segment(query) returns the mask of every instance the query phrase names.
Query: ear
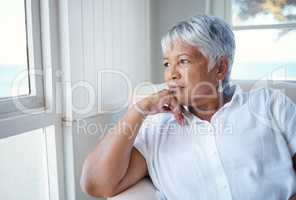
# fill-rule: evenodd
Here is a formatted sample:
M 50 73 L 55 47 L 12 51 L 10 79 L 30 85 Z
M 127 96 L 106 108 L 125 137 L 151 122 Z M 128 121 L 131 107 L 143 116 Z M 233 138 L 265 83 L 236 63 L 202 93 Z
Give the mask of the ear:
M 229 65 L 228 58 L 226 56 L 222 56 L 224 57 L 221 57 L 220 61 L 217 67 L 217 79 L 220 80 L 224 80 L 227 72 L 228 70 L 228 63 Z

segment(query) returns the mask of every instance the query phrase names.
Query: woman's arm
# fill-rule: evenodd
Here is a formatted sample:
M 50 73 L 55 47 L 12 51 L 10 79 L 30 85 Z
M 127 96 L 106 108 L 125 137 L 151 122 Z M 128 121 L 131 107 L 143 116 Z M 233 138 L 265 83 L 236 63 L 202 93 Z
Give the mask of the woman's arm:
M 133 146 L 134 141 L 145 117 L 139 110 L 139 106 L 145 113 L 154 114 L 162 112 L 173 112 L 179 120 L 181 116 L 181 109 L 176 100 L 168 90 L 163 90 L 148 97 L 137 103 L 138 107 L 131 107 L 121 120 L 118 123 L 112 131 L 105 135 L 105 137 L 99 142 L 91 153 L 87 157 L 84 163 L 81 179 L 81 186 L 84 191 L 92 196 L 103 197 L 113 196 L 132 185 L 142 178 L 147 175 L 147 166 L 144 158 Z
M 133 148 L 133 144 L 138 131 L 144 119 L 144 118 L 133 106 L 118 123 L 114 129 L 110 132 L 99 142 L 91 153 L 87 157 L 84 163 L 81 178 L 81 186 L 84 192 L 85 192 L 92 196 L 100 197 L 106 197 L 111 196 L 123 189 L 133 184 L 143 177 L 147 175 L 147 168 L 146 163 L 142 155 L 138 151 Z M 141 105 L 144 107 L 147 105 Z

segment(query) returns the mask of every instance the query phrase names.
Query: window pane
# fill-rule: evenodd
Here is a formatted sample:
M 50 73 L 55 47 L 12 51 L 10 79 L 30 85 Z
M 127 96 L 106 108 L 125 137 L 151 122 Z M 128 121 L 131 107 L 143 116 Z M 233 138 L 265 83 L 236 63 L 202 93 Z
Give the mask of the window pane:
M 266 78 L 274 80 L 296 80 L 296 59 L 295 55 L 296 49 L 296 30 L 286 29 L 281 30 L 279 29 L 266 29 L 264 30 L 243 30 L 235 31 L 236 43 L 237 44 L 236 53 L 232 74 L 232 79 L 257 79 Z
M 28 76 L 27 55 L 27 51 L 26 47 L 27 45 L 26 34 L 25 11 L 25 5 L 24 0 L 11 0 L 7 1 L 0 1 L 0 27 L 1 25 L 0 37 L 0 97 L 6 97 L 20 95 L 24 95 L 29 94 L 29 80 Z M 17 94 L 12 95 L 12 92 L 16 90 L 18 90 Z
M 24 199 L 31 200 L 36 199 L 41 200 L 48 200 L 48 182 L 47 159 L 45 140 L 45 134 L 42 128 L 34 131 L 11 137 L 0 140 L 0 178 L 0 186 L 1 190 L 0 195 L 0 200 L 19 200 Z
M 296 0 L 267 0 L 261 1 L 263 0 L 232 0 L 232 20 L 234 26 L 249 25 L 275 24 L 284 23 L 296 22 Z

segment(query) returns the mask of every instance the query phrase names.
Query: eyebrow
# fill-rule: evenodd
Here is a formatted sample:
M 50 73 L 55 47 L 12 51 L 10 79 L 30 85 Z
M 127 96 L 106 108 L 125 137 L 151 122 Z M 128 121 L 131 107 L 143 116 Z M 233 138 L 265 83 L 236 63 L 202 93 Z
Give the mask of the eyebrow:
M 180 57 L 184 55 L 190 57 L 192 56 L 186 53 L 180 53 L 182 54 L 178 54 L 177 57 Z M 167 60 L 169 58 L 167 57 L 163 57 L 163 60 Z

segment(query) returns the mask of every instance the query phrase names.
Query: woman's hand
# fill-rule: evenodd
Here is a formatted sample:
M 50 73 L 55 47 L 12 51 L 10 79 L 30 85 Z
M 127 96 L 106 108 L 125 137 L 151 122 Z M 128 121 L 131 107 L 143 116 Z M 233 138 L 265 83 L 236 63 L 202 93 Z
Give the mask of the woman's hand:
M 183 125 L 184 121 L 182 106 L 177 101 L 176 97 L 174 97 L 172 92 L 166 89 L 164 89 L 147 97 L 136 103 L 136 108 L 147 115 L 155 114 L 165 112 L 169 112 L 173 113 L 177 121 L 180 125 Z

